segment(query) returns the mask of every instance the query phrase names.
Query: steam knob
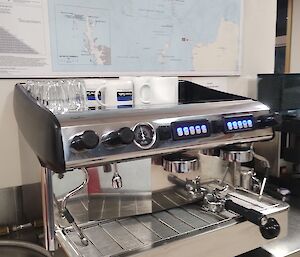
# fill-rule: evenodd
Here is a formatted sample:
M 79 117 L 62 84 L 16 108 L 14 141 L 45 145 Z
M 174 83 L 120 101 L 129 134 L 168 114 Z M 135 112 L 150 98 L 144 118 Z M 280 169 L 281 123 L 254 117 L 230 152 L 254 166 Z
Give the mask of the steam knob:
M 277 237 L 280 233 L 280 226 L 276 219 L 272 218 L 268 218 L 265 225 L 260 226 L 260 231 L 262 235 L 265 239 L 272 239 Z
M 73 137 L 71 144 L 71 147 L 76 150 L 79 151 L 87 149 L 92 149 L 96 147 L 99 143 L 99 137 L 94 131 L 90 130 L 87 130 L 82 133 L 82 134 Z
M 132 130 L 131 129 L 127 127 L 123 127 L 116 131 L 114 131 L 103 137 L 102 142 L 104 145 L 111 146 L 124 145 L 128 145 L 132 143 L 134 138 L 134 134 Z
M 126 127 L 123 127 L 117 131 L 113 131 L 103 138 L 102 143 L 109 146 L 125 145 L 130 144 L 133 142 L 135 135 L 134 137 L 134 133 L 130 128 Z

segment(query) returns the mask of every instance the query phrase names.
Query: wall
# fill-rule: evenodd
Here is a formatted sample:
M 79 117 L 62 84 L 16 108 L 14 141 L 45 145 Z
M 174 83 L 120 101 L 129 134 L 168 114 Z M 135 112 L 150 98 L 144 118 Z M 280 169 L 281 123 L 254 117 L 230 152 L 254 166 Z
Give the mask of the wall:
M 300 1 L 298 0 L 294 0 L 293 3 L 292 25 L 292 31 L 291 50 L 291 59 L 290 72 L 293 73 L 300 73 L 300 28 L 299 30 L 300 24 Z
M 233 93 L 254 97 L 256 96 L 256 77 L 257 73 L 273 73 L 274 61 L 275 33 L 276 9 L 276 0 L 244 0 L 244 7 L 243 34 L 242 46 L 241 77 L 193 78 L 187 78 L 198 83 L 220 85 L 223 89 Z M 0 80 L 0 116 L 1 120 L 0 131 L 0 140 L 1 144 L 0 157 L 1 168 L 0 177 L 0 188 L 32 183 L 39 182 L 39 169 L 37 160 L 18 131 L 13 113 L 12 98 L 13 87 L 17 80 Z
M 5 80 L 0 80 L 0 143 L 1 141 L 0 156 L 1 169 L 0 172 L 0 188 L 38 182 L 40 179 L 39 168 L 37 159 L 34 155 L 23 137 L 18 130 L 13 111 L 13 89 L 18 80 Z

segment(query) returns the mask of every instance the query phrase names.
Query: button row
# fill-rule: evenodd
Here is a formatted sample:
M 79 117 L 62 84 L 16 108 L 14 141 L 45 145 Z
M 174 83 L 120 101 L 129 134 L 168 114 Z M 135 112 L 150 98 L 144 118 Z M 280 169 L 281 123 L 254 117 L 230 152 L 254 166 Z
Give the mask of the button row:
M 186 136 L 198 134 L 198 135 L 204 133 L 204 134 L 208 132 L 207 127 L 206 125 L 195 125 L 197 126 L 182 127 L 177 128 L 177 135 L 180 137 L 184 135 Z
M 250 120 L 235 121 L 231 122 L 227 122 L 227 126 L 228 130 L 248 128 L 252 128 L 253 127 L 253 123 L 252 120 L 248 119 Z

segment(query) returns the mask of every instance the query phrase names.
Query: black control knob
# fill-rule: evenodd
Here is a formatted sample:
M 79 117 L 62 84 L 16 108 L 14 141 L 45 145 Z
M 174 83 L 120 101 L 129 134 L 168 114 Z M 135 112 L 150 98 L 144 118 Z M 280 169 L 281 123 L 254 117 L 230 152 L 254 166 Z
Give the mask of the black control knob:
M 103 138 L 102 143 L 105 145 L 110 146 L 125 145 L 130 144 L 133 142 L 135 135 L 134 137 L 134 133 L 131 129 L 127 127 L 123 127 L 117 131 L 113 131 Z
M 280 226 L 276 219 L 272 218 L 268 218 L 268 219 L 265 225 L 261 226 L 260 227 L 260 231 L 262 235 L 265 239 L 272 239 L 277 237 L 280 233 Z
M 96 147 L 99 143 L 99 137 L 94 131 L 90 130 L 87 130 L 82 133 L 82 134 L 75 136 L 74 137 L 72 140 L 71 145 L 72 148 L 78 151 L 81 151 L 87 149 L 92 149 Z

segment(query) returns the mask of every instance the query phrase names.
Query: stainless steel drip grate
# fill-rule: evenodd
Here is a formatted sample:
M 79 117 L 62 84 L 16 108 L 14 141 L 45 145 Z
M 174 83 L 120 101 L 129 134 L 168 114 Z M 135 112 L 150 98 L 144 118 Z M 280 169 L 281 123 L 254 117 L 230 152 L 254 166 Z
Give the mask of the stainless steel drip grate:
M 131 195 L 121 194 L 100 194 L 90 195 L 88 199 L 74 198 L 68 202 L 68 208 L 78 222 L 81 223 L 87 222 L 90 220 L 99 220 L 116 218 L 134 216 L 149 213 L 157 212 L 191 203 L 198 199 L 191 197 L 188 193 L 183 190 L 171 188 L 171 189 L 158 192 Z
M 166 240 L 175 239 L 189 234 L 195 232 L 200 233 L 205 228 L 211 227 L 231 218 L 233 214 L 227 215 L 226 211 L 221 216 L 201 210 L 200 206 L 195 204 L 191 204 L 186 206 L 172 209 L 155 213 L 126 218 L 121 218 L 116 220 L 103 222 L 90 227 L 84 228 L 83 231 L 91 242 L 87 247 L 83 247 L 74 231 L 70 230 L 66 231 L 67 236 L 73 245 L 82 256 L 88 256 L 92 253 L 97 256 L 112 256 L 129 253 L 135 251 L 145 249 L 153 245 L 162 243 Z

